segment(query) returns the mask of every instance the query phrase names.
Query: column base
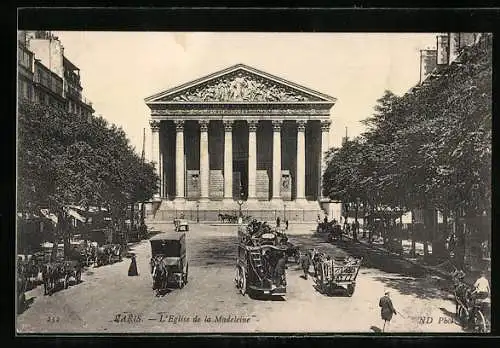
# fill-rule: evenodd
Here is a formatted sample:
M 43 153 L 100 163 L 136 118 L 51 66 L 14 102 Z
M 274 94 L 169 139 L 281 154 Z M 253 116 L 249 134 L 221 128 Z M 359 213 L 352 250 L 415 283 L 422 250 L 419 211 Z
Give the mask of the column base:
M 294 202 L 296 203 L 294 204 L 301 205 L 306 205 L 308 202 L 306 198 L 296 198 Z
M 185 203 L 186 201 L 185 197 L 177 197 L 172 201 L 177 204 L 178 203 Z
M 272 205 L 270 206 L 281 207 L 282 207 L 284 203 L 283 199 L 280 197 L 274 197 L 268 202 Z
M 200 197 L 198 201 L 200 203 L 207 203 L 211 200 L 207 197 Z
M 229 197 L 225 198 L 223 198 L 222 203 L 224 205 L 234 205 L 235 203 L 234 199 Z

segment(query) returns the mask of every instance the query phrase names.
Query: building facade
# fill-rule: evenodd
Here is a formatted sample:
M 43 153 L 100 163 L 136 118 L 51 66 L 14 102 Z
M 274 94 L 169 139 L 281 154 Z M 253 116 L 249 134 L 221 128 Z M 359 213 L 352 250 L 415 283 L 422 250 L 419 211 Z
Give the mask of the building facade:
M 24 98 L 34 102 L 54 107 L 78 115 L 86 117 L 91 116 L 94 112 L 92 105 L 82 94 L 82 88 L 80 78 L 79 68 L 64 56 L 64 48 L 58 38 L 45 31 L 18 31 L 18 98 Z
M 281 210 L 286 206 L 290 209 L 303 209 L 320 213 L 321 182 L 325 154 L 329 147 L 330 111 L 336 99 L 245 65 L 239 64 L 210 75 L 154 95 L 144 100 L 151 111 L 152 156 L 161 180 L 156 198 L 161 204 L 159 209 L 164 211 L 201 209 L 208 210 L 233 209 L 244 201 L 245 208 L 251 210 Z

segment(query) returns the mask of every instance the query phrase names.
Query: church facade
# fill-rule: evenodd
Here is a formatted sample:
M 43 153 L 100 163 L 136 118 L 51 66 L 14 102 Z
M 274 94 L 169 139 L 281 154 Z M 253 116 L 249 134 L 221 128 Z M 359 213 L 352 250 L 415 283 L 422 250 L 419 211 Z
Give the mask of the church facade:
M 155 197 L 165 221 L 173 216 L 167 212 L 192 211 L 233 211 L 241 206 L 248 211 L 267 210 L 281 211 L 287 206 L 289 211 L 298 210 L 320 212 L 321 178 L 325 161 L 324 156 L 329 147 L 330 111 L 336 102 L 335 98 L 296 84 L 243 64 L 239 64 L 144 99 L 151 112 L 150 123 L 152 134 L 152 158 L 160 178 L 159 190 Z

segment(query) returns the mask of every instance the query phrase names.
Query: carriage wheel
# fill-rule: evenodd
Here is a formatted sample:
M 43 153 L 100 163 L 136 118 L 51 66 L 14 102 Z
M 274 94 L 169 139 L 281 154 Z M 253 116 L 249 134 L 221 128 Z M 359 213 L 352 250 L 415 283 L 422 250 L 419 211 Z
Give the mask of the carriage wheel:
M 480 310 L 475 310 L 474 316 L 472 320 L 473 326 L 473 330 L 478 333 L 485 333 L 487 330 L 486 325 L 486 321 L 483 314 Z
M 247 288 L 245 271 L 241 268 L 240 267 L 239 278 L 239 285 L 240 292 L 243 296 L 246 294 Z
M 234 279 L 236 288 L 239 288 L 240 281 L 239 280 L 239 267 L 236 267 L 235 272 L 235 277 Z
M 78 285 L 81 281 L 81 270 L 78 270 L 76 274 L 76 282 Z
M 67 289 L 69 284 L 67 283 L 69 283 L 68 279 L 69 281 L 67 274 L 64 278 L 63 283 L 64 289 Z
M 187 283 L 188 281 L 188 269 L 189 271 L 188 266 L 188 262 L 186 265 L 186 270 L 184 276 L 184 283 Z
M 462 326 L 466 326 L 467 325 L 467 321 L 469 316 L 469 312 L 468 311 L 463 305 L 459 304 L 458 311 L 457 316 L 458 314 L 458 318 Z
M 350 298 L 352 296 L 355 290 L 355 285 L 353 284 L 349 284 L 347 287 L 347 294 Z
M 180 277 L 178 281 L 178 285 L 179 289 L 182 289 L 184 286 L 184 282 L 182 277 Z
M 107 264 L 111 264 L 112 262 L 112 255 L 110 255 L 108 256 L 108 260 Z

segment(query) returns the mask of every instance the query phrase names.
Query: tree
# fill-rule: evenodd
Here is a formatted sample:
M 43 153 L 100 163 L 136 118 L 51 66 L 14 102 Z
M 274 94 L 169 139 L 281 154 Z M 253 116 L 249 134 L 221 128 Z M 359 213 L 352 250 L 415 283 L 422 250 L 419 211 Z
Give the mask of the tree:
M 18 206 L 20 211 L 35 213 L 42 207 L 47 207 L 55 212 L 59 212 L 68 205 L 77 205 L 85 208 L 107 206 L 112 211 L 114 220 L 119 221 L 124 219 L 125 207 L 135 201 L 149 199 L 157 189 L 157 178 L 152 164 L 143 162 L 130 145 L 124 131 L 114 125 L 110 125 L 101 117 L 86 118 L 47 106 L 33 103 L 21 99 L 19 103 L 18 158 Z M 61 219 L 65 219 L 61 212 Z

